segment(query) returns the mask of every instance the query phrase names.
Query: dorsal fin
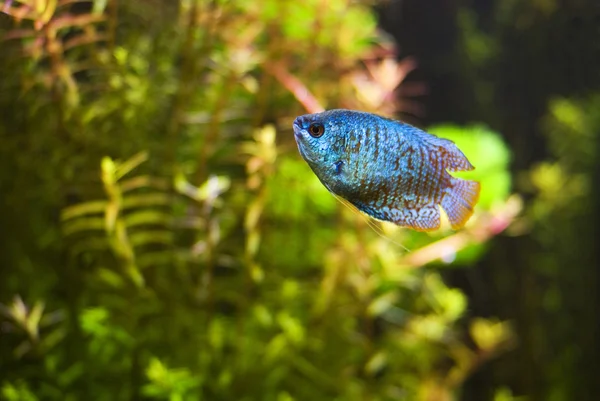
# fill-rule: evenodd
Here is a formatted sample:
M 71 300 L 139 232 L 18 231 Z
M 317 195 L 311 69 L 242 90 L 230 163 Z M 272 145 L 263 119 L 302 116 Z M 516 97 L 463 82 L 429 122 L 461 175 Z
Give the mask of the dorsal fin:
M 410 126 L 410 133 L 412 134 L 422 142 L 430 146 L 437 148 L 438 150 L 443 156 L 444 167 L 449 171 L 453 172 L 460 171 L 470 171 L 474 169 L 474 167 L 459 148 L 458 148 L 454 142 L 448 139 L 438 137 L 423 131 L 415 127 Z

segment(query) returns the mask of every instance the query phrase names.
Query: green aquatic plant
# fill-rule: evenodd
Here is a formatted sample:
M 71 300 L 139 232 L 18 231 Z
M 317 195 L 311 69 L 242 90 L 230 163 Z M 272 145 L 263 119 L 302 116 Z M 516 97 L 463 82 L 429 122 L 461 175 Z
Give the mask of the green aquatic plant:
M 483 181 L 497 180 L 472 225 L 459 234 L 444 230 L 433 236 L 382 226 L 383 237 L 371 229 L 363 217 L 346 210 L 329 195 L 297 155 L 290 124 L 295 115 L 321 107 L 354 107 L 390 115 L 411 102 L 387 103 L 415 64 L 413 59 L 396 61 L 387 53 L 377 57 L 375 49 L 390 49 L 377 33 L 374 15 L 366 3 L 338 0 L 325 7 L 321 1 L 104 1 L 34 0 L 2 2 L 0 25 L 4 57 L 0 58 L 0 105 L 5 116 L 0 127 L 0 181 L 3 194 L 0 289 L 6 340 L 0 341 L 1 396 L 7 399 L 98 399 L 242 400 L 423 399 L 453 394 L 473 369 L 513 344 L 508 323 L 466 317 L 467 300 L 459 290 L 447 287 L 437 270 L 421 267 L 470 245 L 485 242 L 508 226 L 518 209 L 506 201 L 505 148 L 493 133 L 478 135 L 465 128 L 461 146 L 476 152 L 480 145 L 500 156 L 477 176 Z

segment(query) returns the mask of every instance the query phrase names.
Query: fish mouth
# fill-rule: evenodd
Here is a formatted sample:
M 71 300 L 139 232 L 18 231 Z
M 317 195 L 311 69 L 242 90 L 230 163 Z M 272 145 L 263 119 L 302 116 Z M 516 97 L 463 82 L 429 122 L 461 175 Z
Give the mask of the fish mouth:
M 295 118 L 295 119 L 293 123 L 294 128 L 297 128 L 301 129 L 301 126 L 300 117 L 299 117 Z
M 303 158 L 308 162 L 312 162 L 313 158 L 312 156 L 311 158 L 310 145 L 307 143 L 308 141 L 305 125 L 303 123 L 305 120 L 301 117 L 297 117 L 293 123 L 293 129 L 296 142 L 300 153 Z
M 298 118 L 296 118 L 293 123 L 293 129 L 296 139 L 300 139 L 302 136 L 302 127 L 300 122 Z

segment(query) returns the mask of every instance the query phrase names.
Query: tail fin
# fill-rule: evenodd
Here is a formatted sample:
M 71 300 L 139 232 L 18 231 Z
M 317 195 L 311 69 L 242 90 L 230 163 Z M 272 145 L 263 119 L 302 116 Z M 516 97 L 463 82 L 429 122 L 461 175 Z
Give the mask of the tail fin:
M 447 189 L 440 204 L 448 216 L 453 229 L 458 229 L 464 226 L 473 213 L 473 209 L 479 199 L 480 190 L 480 186 L 479 182 L 466 180 L 452 177 L 451 184 Z

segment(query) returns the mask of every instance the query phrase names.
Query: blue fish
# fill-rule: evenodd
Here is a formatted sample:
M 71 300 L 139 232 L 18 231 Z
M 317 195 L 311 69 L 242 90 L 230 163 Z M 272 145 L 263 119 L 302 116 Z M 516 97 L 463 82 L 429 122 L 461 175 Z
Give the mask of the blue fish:
M 448 172 L 473 170 L 474 168 L 465 156 L 452 141 L 436 137 L 408 124 L 365 112 L 338 109 L 296 117 L 293 124 L 294 134 L 300 153 L 323 184 L 330 192 L 348 202 L 364 213 L 378 220 L 387 221 L 419 231 L 431 231 L 440 228 L 440 206 L 444 209 L 454 230 L 464 226 L 473 213 L 473 209 L 479 198 L 480 186 L 478 182 L 453 177 Z

